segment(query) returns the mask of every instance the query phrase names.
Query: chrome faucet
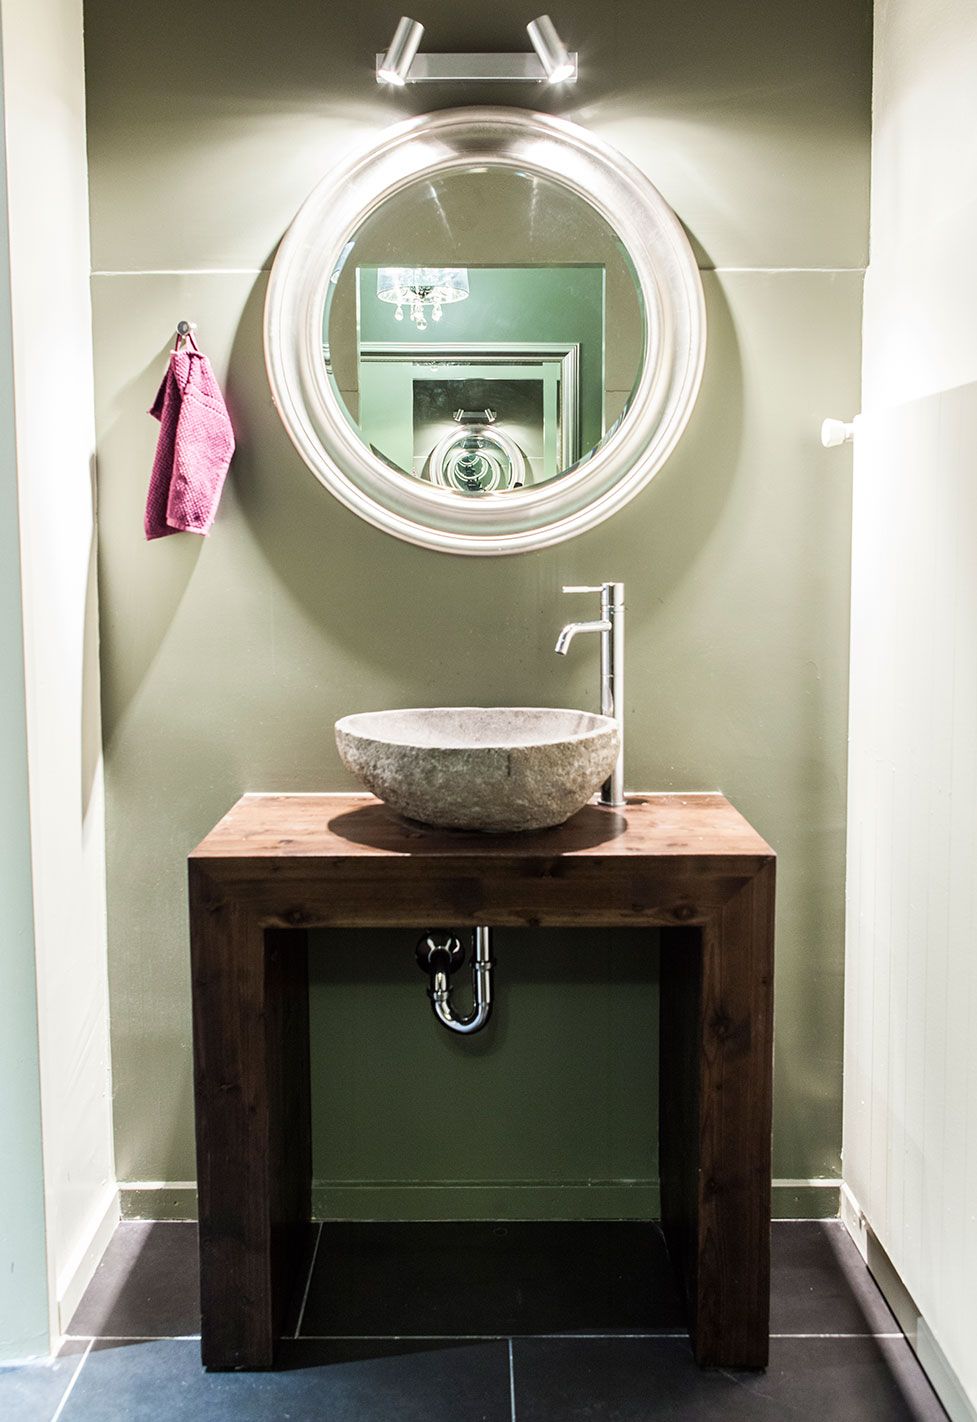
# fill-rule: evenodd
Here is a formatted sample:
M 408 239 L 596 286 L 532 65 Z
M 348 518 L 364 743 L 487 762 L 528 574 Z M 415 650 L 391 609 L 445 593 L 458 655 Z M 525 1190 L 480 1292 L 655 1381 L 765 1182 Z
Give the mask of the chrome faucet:
M 617 759 L 611 775 L 601 788 L 600 803 L 618 807 L 625 803 L 623 767 L 624 745 L 624 584 L 620 582 L 605 582 L 598 586 L 564 586 L 563 593 L 599 593 L 601 597 L 601 615 L 599 620 L 568 623 L 559 634 L 554 651 L 565 656 L 574 637 L 582 632 L 599 632 L 601 636 L 600 679 L 600 712 L 616 721 L 619 734 L 619 749 Z

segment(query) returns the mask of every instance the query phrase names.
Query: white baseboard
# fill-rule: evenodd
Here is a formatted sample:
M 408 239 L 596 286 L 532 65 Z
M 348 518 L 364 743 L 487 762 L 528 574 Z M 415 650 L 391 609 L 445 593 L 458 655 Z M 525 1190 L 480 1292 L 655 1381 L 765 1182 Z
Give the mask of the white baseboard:
M 71 1319 L 96 1269 L 120 1219 L 119 1189 L 112 1183 L 107 1185 L 92 1209 L 88 1224 L 73 1254 L 56 1279 L 57 1309 L 58 1326 L 62 1335 L 66 1332 Z
M 843 1184 L 841 1198 L 841 1217 L 924 1370 L 952 1422 L 977 1422 L 977 1407 L 967 1396 L 956 1374 L 905 1284 L 874 1232 L 871 1224 L 848 1185 Z
M 977 1422 L 977 1408 L 966 1395 L 958 1378 L 932 1333 L 924 1317 L 919 1316 L 915 1349 L 921 1365 L 929 1378 L 952 1422 Z
M 868 1263 L 868 1230 L 867 1221 L 847 1182 L 843 1182 L 841 1187 L 840 1208 L 840 1216 L 864 1260 Z

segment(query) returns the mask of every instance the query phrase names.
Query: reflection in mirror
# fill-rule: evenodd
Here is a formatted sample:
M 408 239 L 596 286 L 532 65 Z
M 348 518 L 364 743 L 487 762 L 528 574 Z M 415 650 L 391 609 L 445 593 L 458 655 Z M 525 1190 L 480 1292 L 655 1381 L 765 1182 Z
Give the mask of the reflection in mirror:
M 589 455 L 626 411 L 644 359 L 645 321 L 631 264 L 615 232 L 587 202 L 561 183 L 503 167 L 479 167 L 417 181 L 379 204 L 347 244 L 329 285 L 323 321 L 323 350 L 329 377 L 359 437 L 388 465 L 406 475 L 467 496 L 511 493 L 557 478 Z

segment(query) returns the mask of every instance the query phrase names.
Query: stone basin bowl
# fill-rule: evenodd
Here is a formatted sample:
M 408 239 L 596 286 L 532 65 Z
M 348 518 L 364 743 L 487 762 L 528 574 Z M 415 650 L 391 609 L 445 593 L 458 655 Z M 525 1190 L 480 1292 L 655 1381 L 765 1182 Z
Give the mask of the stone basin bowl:
M 492 832 L 526 831 L 559 825 L 583 807 L 610 774 L 618 754 L 619 734 L 612 718 L 575 710 L 523 707 L 508 708 L 442 707 L 362 713 L 341 718 L 335 726 L 337 744 L 343 764 L 373 793 L 401 815 L 437 827 Z

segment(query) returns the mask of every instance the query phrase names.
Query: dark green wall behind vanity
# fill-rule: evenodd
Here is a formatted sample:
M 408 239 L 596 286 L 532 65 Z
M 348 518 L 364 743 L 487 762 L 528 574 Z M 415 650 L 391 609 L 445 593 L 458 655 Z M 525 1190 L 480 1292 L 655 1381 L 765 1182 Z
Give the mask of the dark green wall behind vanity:
M 194 1169 L 184 855 L 243 790 L 346 789 L 330 728 L 348 710 L 436 702 L 593 704 L 597 647 L 579 644 L 565 662 L 551 653 L 556 629 L 581 606 L 561 596 L 560 584 L 624 578 L 628 594 L 628 783 L 644 789 L 722 788 L 780 852 L 775 1177 L 793 1181 L 839 1174 L 849 508 L 847 463 L 818 445 L 819 419 L 857 409 L 862 270 L 867 252 L 870 7 L 849 1 L 563 4 L 552 16 L 582 60 L 574 90 L 377 89 L 371 67 L 400 10 L 345 0 L 212 0 L 179 25 L 117 0 L 91 0 L 86 11 L 94 258 L 103 682 L 109 829 L 110 956 L 119 1180 L 192 1182 Z M 687 224 L 703 269 L 711 330 L 700 404 L 677 454 L 629 510 L 574 543 L 505 562 L 444 557 L 394 542 L 344 511 L 298 462 L 272 407 L 261 361 L 261 307 L 274 248 L 300 201 L 351 141 L 430 106 L 501 100 L 555 110 L 584 123 L 640 164 Z M 321 1210 L 354 1216 L 626 1214 L 655 1202 L 656 989 L 654 944 L 628 934 L 498 934 L 499 1009 L 488 1032 L 466 1044 L 435 1028 L 413 958 L 413 934 L 331 934 L 316 945 L 313 994 L 316 1163 Z M 143 542 L 140 515 L 157 427 L 146 415 L 177 319 L 191 318 L 227 389 L 240 443 L 213 538 Z M 421 13 L 432 49 L 523 48 L 529 10 L 505 0 L 490 9 L 436 2 Z M 789 1213 L 831 1197 L 785 1187 L 777 1198 Z M 134 1197 L 148 1214 L 185 1200 L 179 1189 Z

